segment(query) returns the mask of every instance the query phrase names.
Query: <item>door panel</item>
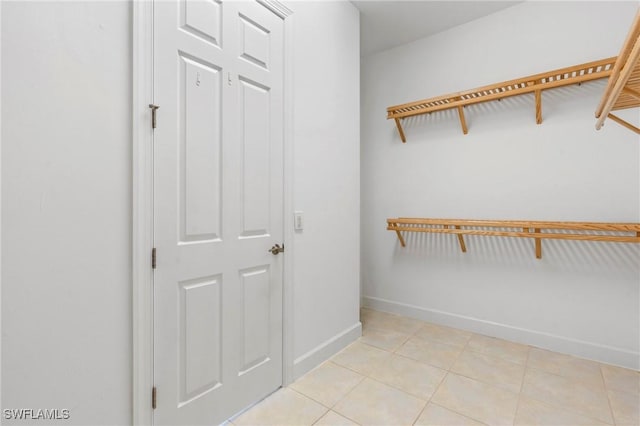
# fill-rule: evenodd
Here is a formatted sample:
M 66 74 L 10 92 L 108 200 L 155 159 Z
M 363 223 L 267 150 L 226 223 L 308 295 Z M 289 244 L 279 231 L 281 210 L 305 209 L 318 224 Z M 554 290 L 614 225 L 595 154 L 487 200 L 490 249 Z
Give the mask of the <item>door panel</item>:
M 180 6 L 181 29 L 191 34 L 215 45 L 221 46 L 222 22 L 222 9 L 221 2 L 216 0 L 180 0 Z
M 268 69 L 269 43 L 270 31 L 241 13 L 239 15 L 241 27 L 240 36 L 241 53 L 240 57 L 264 69 Z
M 269 306 L 270 288 L 269 284 L 271 280 L 269 266 L 264 265 L 241 272 L 241 284 L 243 292 L 242 310 L 243 314 L 241 332 L 243 338 L 241 351 L 243 363 L 240 368 L 240 375 L 245 374 L 254 368 L 259 366 L 265 362 L 269 361 L 269 343 L 271 339 L 269 327 L 270 317 Z
M 256 236 L 267 236 L 270 228 L 270 212 L 269 207 L 270 195 L 269 191 L 270 169 L 270 137 L 269 133 L 270 111 L 270 94 L 269 89 L 240 78 L 240 130 L 242 151 L 242 203 L 241 207 L 243 220 L 241 237 Z
M 180 286 L 179 330 L 179 360 L 180 404 L 184 404 L 203 395 L 221 385 L 222 379 L 222 359 L 221 355 L 222 345 L 221 339 L 222 333 L 221 302 L 221 276 L 217 276 L 183 282 Z
M 154 68 L 155 103 L 159 105 L 157 127 L 154 132 L 154 236 L 158 257 L 157 268 L 154 272 L 154 379 L 157 389 L 157 408 L 154 412 L 154 424 L 218 424 L 278 388 L 282 382 L 282 255 L 274 256 L 267 250 L 283 239 L 282 64 L 282 20 L 259 4 L 250 2 L 164 0 L 154 2 L 155 53 Z
M 180 55 L 180 109 L 178 113 L 180 118 L 180 128 L 184 129 L 179 135 L 181 146 L 180 170 L 181 190 L 181 242 L 220 239 L 221 231 L 221 196 L 222 192 L 221 165 L 221 136 L 222 110 L 221 103 L 222 95 L 221 70 Z

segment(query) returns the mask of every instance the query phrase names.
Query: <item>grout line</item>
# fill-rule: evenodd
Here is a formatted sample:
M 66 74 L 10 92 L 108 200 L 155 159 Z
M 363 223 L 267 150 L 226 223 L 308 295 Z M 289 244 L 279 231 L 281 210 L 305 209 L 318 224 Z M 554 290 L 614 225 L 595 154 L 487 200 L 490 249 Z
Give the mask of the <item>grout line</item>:
M 449 371 L 445 370 L 444 369 L 445 373 L 438 384 L 435 388 L 433 392 L 428 399 L 422 409 L 418 414 L 418 415 L 412 423 L 412 425 L 414 425 L 423 413 L 433 398 L 433 397 L 437 392 L 442 384 L 445 380 L 449 373 Z
M 436 394 L 440 387 L 446 380 L 446 379 L 450 373 L 451 374 L 457 375 L 457 373 L 449 372 L 447 372 L 447 373 L 443 378 L 440 384 L 429 400 L 429 402 L 433 404 L 463 417 L 473 420 L 475 422 L 481 423 L 486 425 L 486 423 L 478 419 L 469 416 L 469 415 L 461 413 L 452 408 L 448 407 L 445 406 L 432 401 L 433 397 Z M 474 380 L 476 379 L 471 379 Z
M 529 366 L 528 365 L 527 369 L 536 371 L 563 379 L 572 382 L 573 386 L 577 386 L 591 390 L 597 390 L 598 392 L 602 392 L 606 393 L 608 389 L 606 386 L 601 386 L 600 389 L 597 389 L 598 386 L 585 380 L 577 378 L 572 377 L 568 377 L 555 372 L 548 371 L 540 368 Z
M 522 375 L 521 380 L 520 389 L 518 393 L 517 403 L 516 405 L 516 409 L 514 413 L 513 423 L 515 426 L 515 421 L 517 418 L 523 394 L 522 393 L 524 388 L 524 384 L 529 362 L 531 348 L 529 345 L 528 348 L 525 361 Z
M 611 402 L 609 391 L 608 387 L 606 386 L 606 382 L 604 378 L 604 374 L 602 370 L 602 365 L 600 365 L 599 368 L 604 387 L 608 405 L 610 410 L 611 417 L 614 425 L 617 425 L 616 419 L 614 414 L 613 409 Z
M 420 396 L 414 394 L 406 390 L 400 388 L 396 385 L 390 384 L 382 381 L 382 380 L 374 378 L 375 377 L 368 376 L 367 379 L 369 379 L 385 386 L 390 387 L 403 393 L 413 398 L 428 402 L 430 398 L 426 398 L 426 399 Z
M 422 415 L 429 403 L 440 406 L 431 401 L 447 378 L 450 373 L 459 375 L 486 385 L 501 389 L 517 395 L 517 402 L 512 423 L 515 423 L 521 404 L 527 371 L 535 370 L 579 384 L 590 390 L 594 390 L 597 386 L 579 378 L 568 377 L 563 375 L 536 368 L 530 366 L 530 357 L 533 346 L 507 340 L 504 341 L 527 347 L 526 355 L 524 364 L 519 363 L 509 359 L 475 350 L 469 347 L 470 342 L 477 333 L 471 333 L 462 347 L 456 346 L 449 343 L 430 339 L 425 339 L 416 335 L 421 328 L 418 328 L 409 338 L 414 337 L 419 339 L 428 343 L 435 343 L 454 347 L 460 349 L 449 367 L 445 369 L 441 367 L 437 366 L 396 353 L 408 340 L 390 353 L 436 368 L 447 371 L 414 422 Z M 464 351 L 471 352 L 520 366 L 524 367 L 519 391 L 515 392 L 490 383 L 452 371 L 453 367 Z M 529 396 L 534 400 L 568 413 L 573 413 L 580 416 L 597 420 L 593 416 L 582 411 L 578 411 L 563 404 L 559 405 L 542 400 L 533 396 Z M 609 395 L 609 388 L 604 378 L 604 374 L 602 368 L 605 364 L 595 361 L 591 361 L 598 364 L 604 391 L 607 397 L 612 421 L 615 425 L 616 423 Z M 408 392 L 370 377 L 373 372 L 368 372 L 367 377 L 408 394 Z M 446 407 L 441 407 L 457 414 L 473 420 L 479 421 L 473 418 Z M 493 340 L 500 341 L 505 340 L 486 336 Z M 549 351 L 551 352 L 563 355 L 565 355 L 554 351 Z M 368 309 L 371 311 L 379 312 L 372 309 Z M 427 322 L 422 321 L 426 324 L 432 324 Z M 460 329 L 453 328 L 455 331 Z M 598 421 L 606 423 L 599 419 Z M 573 358 L 582 359 L 578 357 Z
M 329 407 L 325 404 L 321 402 L 306 394 L 305 393 L 289 387 L 290 390 L 298 394 L 319 404 L 323 407 L 330 411 L 331 407 Z M 323 415 L 327 413 L 325 411 L 325 413 Z
M 412 426 L 416 423 L 426 408 L 429 404 L 431 397 L 426 401 L 424 405 L 418 413 L 411 423 Z
M 302 396 L 315 402 L 321 405 L 325 408 L 329 410 L 331 410 L 331 407 L 328 406 L 322 402 L 303 392 L 298 390 L 294 388 L 289 387 L 292 391 L 297 393 Z
M 409 356 L 403 354 L 397 353 L 392 354 L 395 355 L 399 357 L 419 363 L 419 364 L 434 368 L 441 370 L 445 372 L 448 372 L 449 370 L 450 369 L 446 368 L 432 364 L 430 364 L 424 361 L 412 358 Z
M 476 422 L 480 423 L 484 425 L 486 425 L 488 424 L 484 422 L 465 414 L 460 413 L 452 409 L 436 403 L 432 403 L 432 404 L 452 412 L 456 414 Z

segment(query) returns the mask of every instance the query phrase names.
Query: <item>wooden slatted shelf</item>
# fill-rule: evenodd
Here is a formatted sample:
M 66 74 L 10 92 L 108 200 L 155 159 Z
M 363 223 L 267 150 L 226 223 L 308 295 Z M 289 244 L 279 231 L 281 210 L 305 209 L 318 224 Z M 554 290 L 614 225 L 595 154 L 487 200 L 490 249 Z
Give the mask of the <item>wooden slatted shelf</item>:
M 457 235 L 462 253 L 467 251 L 463 236 L 465 235 L 510 237 L 534 239 L 536 258 L 540 259 L 542 255 L 542 239 L 551 239 L 613 242 L 626 243 L 640 243 L 640 223 L 571 222 L 535 221 L 494 220 L 439 219 L 428 218 L 388 218 L 387 223 L 387 230 L 395 231 L 402 247 L 406 245 L 402 232 L 437 233 L 452 234 Z M 599 230 L 598 234 L 588 233 Z M 618 235 L 623 232 L 627 235 Z
M 640 107 L 640 9 L 639 9 L 625 41 L 615 63 L 603 96 L 598 106 L 595 114 L 598 119 L 596 125 L 597 131 L 603 126 L 605 119 L 609 118 L 635 132 L 640 134 L 639 128 L 611 113 L 611 111 Z
M 530 76 L 455 93 L 389 107 L 387 109 L 387 119 L 394 119 L 402 141 L 406 143 L 406 137 L 401 122 L 403 118 L 451 109 L 457 109 L 463 133 L 468 133 L 463 107 L 484 102 L 498 100 L 503 98 L 535 92 L 535 104 L 536 120 L 538 124 L 542 123 L 542 114 L 541 95 L 543 90 L 551 89 L 609 77 L 617 57 L 609 58 L 555 70 Z

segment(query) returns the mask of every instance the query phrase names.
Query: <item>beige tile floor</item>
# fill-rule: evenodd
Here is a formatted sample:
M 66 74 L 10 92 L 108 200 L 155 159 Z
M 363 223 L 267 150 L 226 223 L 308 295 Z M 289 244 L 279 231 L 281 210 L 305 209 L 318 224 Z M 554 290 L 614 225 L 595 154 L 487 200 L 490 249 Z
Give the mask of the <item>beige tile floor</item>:
M 288 387 L 280 390 L 232 420 L 233 425 L 438 425 L 448 426 L 469 425 L 555 425 L 559 426 L 608 425 L 640 425 L 640 373 L 541 349 L 367 309 L 362 309 L 363 337 Z

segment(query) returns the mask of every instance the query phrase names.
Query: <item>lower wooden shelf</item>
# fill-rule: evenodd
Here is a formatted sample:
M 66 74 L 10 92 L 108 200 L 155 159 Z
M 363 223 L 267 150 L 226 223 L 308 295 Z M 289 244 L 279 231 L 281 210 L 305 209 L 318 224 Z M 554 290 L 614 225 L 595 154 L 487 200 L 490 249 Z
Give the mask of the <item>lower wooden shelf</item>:
M 466 246 L 463 236 L 465 235 L 510 237 L 535 239 L 535 252 L 538 259 L 542 258 L 542 239 L 551 239 L 613 242 L 624 243 L 640 243 L 640 223 L 575 222 L 531 221 L 497 220 L 435 219 L 431 218 L 388 218 L 387 223 L 387 230 L 395 231 L 402 247 L 406 245 L 402 232 L 440 233 L 457 235 L 462 252 L 466 252 Z M 594 235 L 593 231 L 600 232 Z

